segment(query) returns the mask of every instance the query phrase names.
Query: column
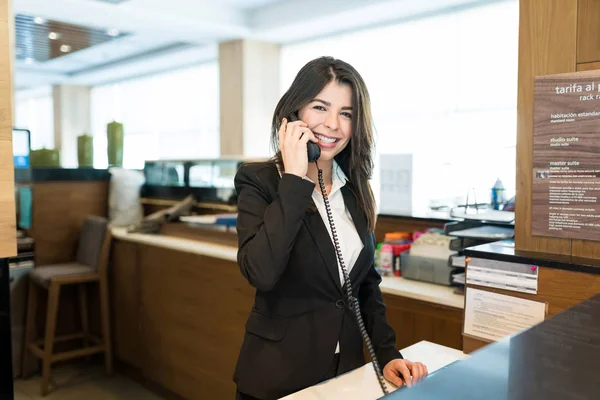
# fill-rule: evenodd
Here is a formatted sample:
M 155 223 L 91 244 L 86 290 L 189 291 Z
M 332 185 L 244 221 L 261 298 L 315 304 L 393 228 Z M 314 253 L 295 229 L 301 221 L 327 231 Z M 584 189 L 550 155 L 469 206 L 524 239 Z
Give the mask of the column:
M 280 97 L 279 86 L 279 44 L 249 40 L 235 40 L 219 44 L 220 92 L 220 147 L 222 156 L 268 157 L 271 155 L 269 142 L 271 122 L 274 109 Z
M 14 22 L 10 22 L 13 17 L 11 11 L 11 1 L 0 0 L 0 259 L 16 255 L 16 218 L 14 188 L 14 176 L 12 142 L 12 105 L 13 93 L 12 74 L 12 58 L 11 43 L 13 35 L 9 30 L 14 28 Z
M 90 86 L 68 85 L 57 85 L 53 87 L 55 147 L 60 150 L 61 166 L 65 168 L 74 168 L 78 167 L 77 154 L 77 137 L 85 133 L 90 133 L 91 127 Z

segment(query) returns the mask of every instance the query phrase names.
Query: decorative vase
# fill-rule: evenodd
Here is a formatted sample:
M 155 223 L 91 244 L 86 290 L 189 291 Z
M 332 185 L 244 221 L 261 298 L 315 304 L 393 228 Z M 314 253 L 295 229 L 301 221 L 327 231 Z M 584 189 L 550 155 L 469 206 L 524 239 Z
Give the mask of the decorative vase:
M 77 137 L 78 153 L 78 163 L 79 167 L 93 167 L 93 137 L 87 133 Z
M 123 146 L 124 148 L 123 125 L 115 121 L 113 121 L 107 125 L 107 143 L 108 141 L 107 150 L 108 162 L 109 166 L 122 166 L 123 160 Z
M 55 149 L 49 149 L 44 148 L 36 150 L 32 150 L 30 154 L 30 161 L 32 167 L 60 167 L 60 154 L 59 150 Z

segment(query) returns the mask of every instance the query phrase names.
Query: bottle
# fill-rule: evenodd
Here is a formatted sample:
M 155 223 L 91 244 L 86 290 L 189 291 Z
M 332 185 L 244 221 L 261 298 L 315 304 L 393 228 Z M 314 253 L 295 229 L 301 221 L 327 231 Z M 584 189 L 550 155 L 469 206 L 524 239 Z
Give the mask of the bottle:
M 410 249 L 410 243 L 406 243 L 408 244 L 403 244 L 393 245 L 393 272 L 394 276 L 400 277 L 401 275 L 401 254 L 406 251 Z
M 382 243 L 378 243 L 375 250 L 374 259 L 375 268 L 377 272 L 381 275 L 381 270 L 380 266 L 381 264 L 381 260 L 380 251 L 383 244 Z
M 495 210 L 500 210 L 504 202 L 504 192 L 505 188 L 500 178 L 498 178 L 491 190 L 491 207 Z
M 392 275 L 393 261 L 393 246 L 390 244 L 383 244 L 380 250 L 380 264 L 381 276 L 388 276 Z

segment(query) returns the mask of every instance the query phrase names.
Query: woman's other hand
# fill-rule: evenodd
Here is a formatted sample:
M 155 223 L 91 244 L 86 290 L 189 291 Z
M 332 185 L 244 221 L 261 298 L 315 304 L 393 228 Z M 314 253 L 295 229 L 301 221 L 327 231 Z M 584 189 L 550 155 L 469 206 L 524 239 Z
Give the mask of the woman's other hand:
M 312 131 L 308 128 L 307 124 L 300 120 L 291 122 L 284 118 L 279 129 L 279 145 L 283 160 L 285 172 L 302 177 L 306 176 L 308 168 L 308 163 L 307 142 L 310 140 L 316 143 L 318 142 Z
M 396 386 L 401 388 L 405 383 L 409 388 L 415 382 L 417 382 L 427 376 L 428 372 L 426 366 L 419 362 L 414 362 L 403 359 L 394 359 L 385 366 L 383 372 L 384 378 Z

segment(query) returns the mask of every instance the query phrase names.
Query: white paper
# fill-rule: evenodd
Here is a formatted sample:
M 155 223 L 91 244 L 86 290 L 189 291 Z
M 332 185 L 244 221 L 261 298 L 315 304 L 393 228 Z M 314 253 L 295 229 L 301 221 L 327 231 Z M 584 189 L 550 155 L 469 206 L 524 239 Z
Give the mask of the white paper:
M 492 341 L 497 341 L 508 335 L 514 335 L 543 321 L 546 313 L 546 304 L 543 303 L 471 288 L 466 288 L 466 296 L 464 334 Z
M 413 177 L 413 158 L 412 154 L 382 154 L 380 157 L 380 200 L 379 213 L 383 214 L 400 215 L 412 212 L 413 204 L 412 205 L 413 189 L 412 179 Z
M 467 271 L 467 284 L 499 288 L 507 290 L 516 291 L 532 294 L 537 294 L 538 284 L 538 267 L 533 265 L 476 258 L 471 258 L 468 264 Z

